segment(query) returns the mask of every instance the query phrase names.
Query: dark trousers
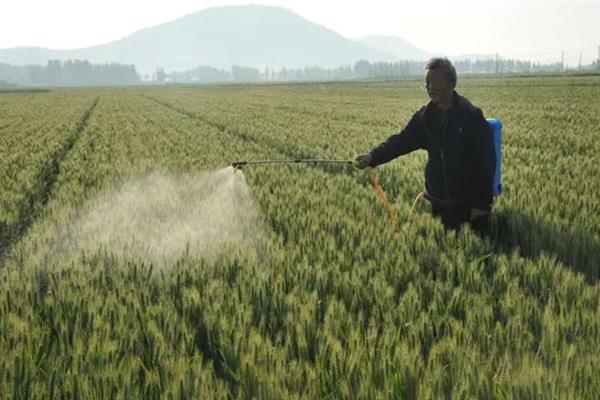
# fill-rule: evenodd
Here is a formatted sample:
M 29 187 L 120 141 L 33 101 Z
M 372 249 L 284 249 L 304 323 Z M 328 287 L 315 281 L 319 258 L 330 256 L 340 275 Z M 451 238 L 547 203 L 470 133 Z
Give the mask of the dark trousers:
M 470 205 L 466 204 L 448 205 L 444 205 L 436 203 L 432 203 L 432 215 L 436 218 L 440 219 L 446 230 L 453 230 L 458 232 L 463 224 L 469 223 L 472 230 L 481 236 L 483 236 L 487 234 L 489 230 L 489 215 L 476 218 L 472 221 L 470 217 L 471 209 Z

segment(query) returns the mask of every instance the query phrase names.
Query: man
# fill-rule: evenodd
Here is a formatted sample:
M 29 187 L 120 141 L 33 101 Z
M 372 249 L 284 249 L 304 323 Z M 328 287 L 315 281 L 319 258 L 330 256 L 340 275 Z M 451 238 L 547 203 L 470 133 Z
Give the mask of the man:
M 481 110 L 454 91 L 457 80 L 455 68 L 447 58 L 432 58 L 426 66 L 426 88 L 431 101 L 414 114 L 404 129 L 400 132 L 391 136 L 367 154 L 360 155 L 353 161 L 357 168 L 375 167 L 418 149 L 428 150 L 428 160 L 425 170 L 425 197 L 432 202 L 432 215 L 440 219 L 446 229 L 459 230 L 462 224 L 470 223 L 472 229 L 481 234 L 487 232 L 492 205 L 492 183 L 495 171 L 496 161 L 492 132 Z

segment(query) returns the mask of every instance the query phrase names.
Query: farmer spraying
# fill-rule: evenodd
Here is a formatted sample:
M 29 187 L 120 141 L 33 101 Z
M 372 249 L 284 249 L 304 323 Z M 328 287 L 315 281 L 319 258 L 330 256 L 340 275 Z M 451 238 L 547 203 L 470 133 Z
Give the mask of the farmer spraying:
M 374 167 L 389 162 L 397 157 L 422 148 L 428 152 L 428 160 L 425 170 L 425 185 L 424 196 L 431 202 L 433 216 L 440 219 L 446 229 L 458 230 L 462 224 L 469 223 L 472 229 L 480 234 L 486 233 L 488 229 L 493 197 L 493 185 L 497 162 L 492 129 L 484 117 L 482 111 L 455 91 L 457 77 L 455 68 L 447 58 L 433 58 L 427 63 L 425 80 L 427 91 L 431 101 L 415 113 L 405 127 L 369 152 L 356 157 L 353 163 L 358 168 Z

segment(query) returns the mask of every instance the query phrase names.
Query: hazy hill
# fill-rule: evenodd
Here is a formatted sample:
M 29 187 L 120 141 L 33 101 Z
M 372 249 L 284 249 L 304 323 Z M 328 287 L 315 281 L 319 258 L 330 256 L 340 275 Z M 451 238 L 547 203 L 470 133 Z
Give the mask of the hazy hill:
M 318 65 L 325 67 L 334 67 L 364 59 L 372 61 L 390 61 L 397 58 L 384 52 L 345 38 L 331 30 L 313 23 L 284 8 L 253 5 L 212 8 L 188 15 L 167 23 L 138 31 L 120 40 L 106 44 L 77 50 L 64 51 L 34 48 L 17 48 L 4 51 L 4 61 L 18 65 L 33 63 L 45 64 L 48 59 L 85 59 L 95 63 L 115 62 L 135 65 L 141 73 L 153 71 L 158 67 L 164 67 L 167 71 L 188 69 L 201 65 L 229 68 L 233 64 L 261 67 L 297 67 Z
M 355 40 L 364 45 L 384 53 L 389 54 L 398 59 L 407 60 L 413 60 L 417 61 L 429 59 L 432 55 L 429 53 L 400 38 L 392 36 L 367 36 Z

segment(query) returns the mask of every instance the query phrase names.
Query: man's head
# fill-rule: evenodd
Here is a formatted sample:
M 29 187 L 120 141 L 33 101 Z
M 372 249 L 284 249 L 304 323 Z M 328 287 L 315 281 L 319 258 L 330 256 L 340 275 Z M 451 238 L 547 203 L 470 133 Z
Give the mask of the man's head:
M 455 86 L 456 86 L 457 78 L 456 70 L 450 61 L 446 58 L 433 58 L 426 64 L 426 75 L 425 79 L 426 83 L 426 88 L 429 96 L 433 102 L 439 105 L 450 105 Z

